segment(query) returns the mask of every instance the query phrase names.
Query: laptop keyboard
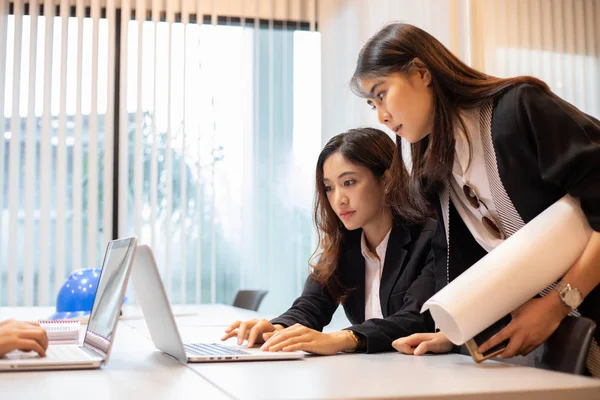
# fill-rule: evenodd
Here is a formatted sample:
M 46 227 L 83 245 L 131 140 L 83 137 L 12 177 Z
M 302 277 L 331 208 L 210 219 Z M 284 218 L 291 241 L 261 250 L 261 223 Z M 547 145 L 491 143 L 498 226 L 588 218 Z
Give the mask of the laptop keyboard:
M 47 357 L 57 360 L 84 360 L 92 358 L 88 353 L 78 346 L 68 345 L 53 345 L 48 347 L 47 353 Z
M 215 344 L 185 344 L 184 346 L 187 353 L 194 356 L 221 356 L 242 355 L 246 355 L 251 353 L 245 351 L 214 343 Z
M 89 354 L 78 346 L 70 345 L 52 345 L 47 348 L 46 357 L 53 360 L 59 361 L 86 360 L 92 358 Z M 29 359 L 42 359 L 36 352 L 24 352 L 16 350 L 4 355 L 6 359 L 20 360 Z
M 3 358 L 6 359 L 18 360 L 23 359 L 29 359 L 40 358 L 37 352 L 33 351 L 29 352 L 23 352 L 18 350 L 14 350 L 6 354 Z

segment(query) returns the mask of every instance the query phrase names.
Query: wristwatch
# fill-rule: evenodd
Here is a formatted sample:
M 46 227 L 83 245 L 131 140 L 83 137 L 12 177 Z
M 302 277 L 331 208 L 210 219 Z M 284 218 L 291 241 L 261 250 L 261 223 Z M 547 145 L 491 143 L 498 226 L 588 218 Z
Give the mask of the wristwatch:
M 564 305 L 572 310 L 576 309 L 583 301 L 583 297 L 581 293 L 577 288 L 573 287 L 568 283 L 563 282 L 559 282 L 555 287 Z
M 348 329 L 353 338 L 356 343 L 356 348 L 352 351 L 355 352 L 365 352 L 367 347 L 367 340 L 365 336 L 359 333 L 357 333 L 352 330 Z

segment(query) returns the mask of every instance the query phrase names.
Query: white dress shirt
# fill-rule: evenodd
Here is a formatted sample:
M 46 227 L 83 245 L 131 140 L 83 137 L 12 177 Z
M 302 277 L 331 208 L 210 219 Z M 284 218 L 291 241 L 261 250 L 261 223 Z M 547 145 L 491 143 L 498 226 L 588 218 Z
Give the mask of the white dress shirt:
M 380 297 L 380 283 L 384 265 L 386 252 L 391 230 L 391 228 L 379 245 L 375 249 L 377 256 L 373 255 L 367 246 L 364 231 L 361 237 L 361 250 L 362 254 L 365 259 L 365 320 L 373 318 L 383 318 Z
M 466 183 L 476 192 L 477 196 L 487 207 L 495 222 L 499 220 L 492 196 L 486 168 L 483 145 L 481 139 L 479 115 L 481 111 L 477 108 L 471 110 L 463 111 L 461 115 L 465 123 L 472 148 L 472 158 L 469 164 L 469 148 L 465 134 L 460 127 L 456 129 L 455 140 L 455 152 L 453 168 L 453 177 L 450 181 L 450 196 L 454 205 L 465 224 L 480 246 L 481 245 L 488 253 L 504 241 L 495 237 L 484 227 L 482 220 L 482 213 L 472 207 L 463 191 L 463 187 Z M 481 211 L 485 212 L 485 207 L 481 206 Z M 445 220 L 448 221 L 448 216 L 444 215 Z

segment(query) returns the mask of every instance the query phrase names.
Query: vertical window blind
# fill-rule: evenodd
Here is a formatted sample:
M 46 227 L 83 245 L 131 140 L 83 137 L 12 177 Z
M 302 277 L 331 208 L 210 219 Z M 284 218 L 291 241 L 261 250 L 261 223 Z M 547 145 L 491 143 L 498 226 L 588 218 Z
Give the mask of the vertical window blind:
M 0 1 L 0 134 L 4 141 L 0 151 L 0 305 L 52 305 L 67 275 L 75 269 L 100 266 L 106 243 L 112 238 L 134 235 L 154 249 L 168 294 L 174 303 L 231 302 L 238 289 L 268 289 L 263 309 L 277 312 L 300 292 L 308 270 L 307 261 L 315 244 L 311 218 L 314 164 L 320 147 L 320 47 L 315 0 L 228 1 L 90 0 Z
M 471 2 L 471 26 L 472 62 L 473 66 L 491 74 L 504 77 L 519 75 L 533 75 L 545 81 L 556 94 L 591 115 L 600 118 L 600 23 L 600 3 L 595 0 L 478 0 Z

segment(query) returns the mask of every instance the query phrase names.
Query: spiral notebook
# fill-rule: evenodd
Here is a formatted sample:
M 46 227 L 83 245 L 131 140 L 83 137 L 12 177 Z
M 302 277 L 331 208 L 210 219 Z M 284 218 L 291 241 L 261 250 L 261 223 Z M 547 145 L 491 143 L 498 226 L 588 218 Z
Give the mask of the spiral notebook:
M 40 320 L 38 322 L 42 328 L 46 330 L 49 344 L 78 344 L 79 342 L 81 323 L 77 320 Z

